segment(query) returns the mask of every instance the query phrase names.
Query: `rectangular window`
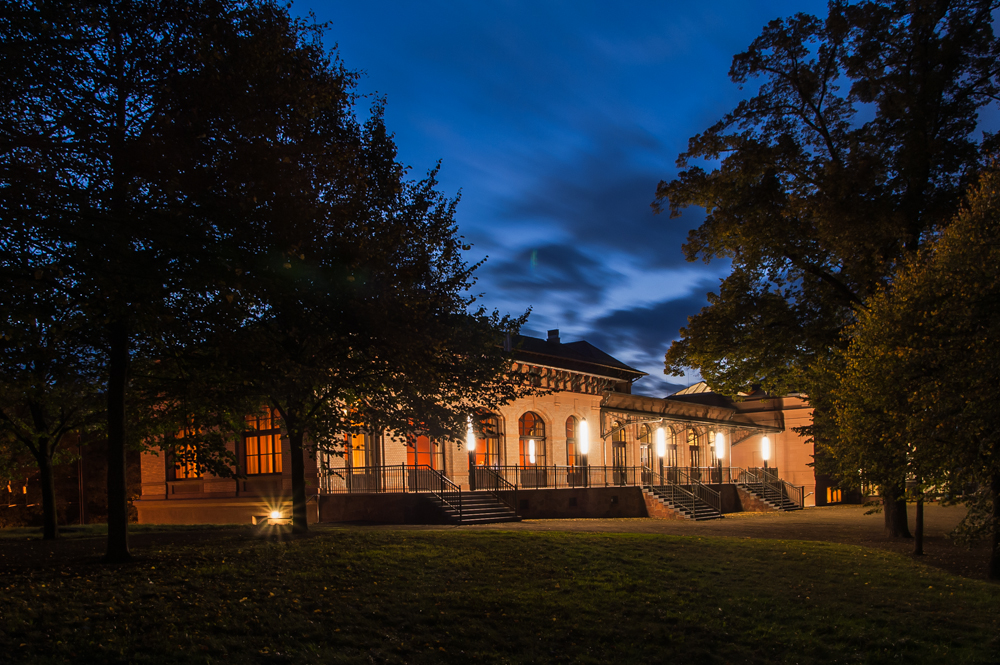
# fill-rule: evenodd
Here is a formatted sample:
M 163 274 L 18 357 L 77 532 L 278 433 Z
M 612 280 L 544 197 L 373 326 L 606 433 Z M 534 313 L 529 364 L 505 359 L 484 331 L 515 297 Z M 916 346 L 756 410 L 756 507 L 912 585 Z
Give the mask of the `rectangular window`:
M 256 475 L 278 473 L 282 473 L 280 420 L 276 413 L 269 407 L 265 407 L 260 414 L 247 415 L 246 419 L 247 427 L 244 435 L 245 469 L 247 475 Z
M 174 469 L 174 480 L 196 478 L 200 477 L 193 446 L 187 445 L 188 446 L 178 447 L 177 452 L 184 458 L 175 460 Z
M 357 433 L 349 435 L 350 440 L 351 467 L 358 468 L 367 466 L 367 456 L 366 433 Z
M 411 433 L 407 437 L 407 466 L 425 466 L 437 470 L 443 470 L 443 449 L 439 444 L 426 435 L 416 435 Z
M 168 480 L 176 480 L 200 478 L 197 462 L 196 449 L 195 445 L 178 442 L 174 447 L 170 458 L 172 463 L 168 464 Z M 194 429 L 186 428 L 176 434 L 175 438 L 181 441 L 194 436 Z

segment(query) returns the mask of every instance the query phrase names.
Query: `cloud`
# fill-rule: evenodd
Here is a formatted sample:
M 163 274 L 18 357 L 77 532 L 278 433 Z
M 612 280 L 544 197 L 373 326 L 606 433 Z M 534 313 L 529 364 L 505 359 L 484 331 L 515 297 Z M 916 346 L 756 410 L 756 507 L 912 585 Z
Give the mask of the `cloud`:
M 535 177 L 527 188 L 508 197 L 498 215 L 509 224 L 528 219 L 546 226 L 557 228 L 579 246 L 588 247 L 595 252 L 613 251 L 632 255 L 641 266 L 652 268 L 677 267 L 686 264 L 681 248 L 690 229 L 700 223 L 702 212 L 696 208 L 677 219 L 671 219 L 668 214 L 655 214 L 651 207 L 658 181 L 672 177 L 677 169 L 667 163 L 676 153 L 648 131 L 636 125 L 621 125 L 608 118 L 608 124 L 591 129 L 592 142 L 558 161 L 547 155 L 523 165 L 524 172 L 534 172 Z
M 672 341 L 679 338 L 679 329 L 687 325 L 688 317 L 698 313 L 707 303 L 706 295 L 708 288 L 696 290 L 689 296 L 669 300 L 647 306 L 618 309 L 590 322 L 590 330 L 584 336 L 589 341 L 618 359 L 650 374 L 635 385 L 636 393 L 663 396 L 700 379 L 696 373 L 683 377 L 668 377 L 663 374 L 664 356 Z
M 549 244 L 521 249 L 512 258 L 488 261 L 481 270 L 483 281 L 489 283 L 491 287 L 502 291 L 507 299 L 522 299 L 528 303 L 538 303 L 556 297 L 560 298 L 570 296 L 579 302 L 594 304 L 599 302 L 607 289 L 622 283 L 625 275 L 570 245 Z

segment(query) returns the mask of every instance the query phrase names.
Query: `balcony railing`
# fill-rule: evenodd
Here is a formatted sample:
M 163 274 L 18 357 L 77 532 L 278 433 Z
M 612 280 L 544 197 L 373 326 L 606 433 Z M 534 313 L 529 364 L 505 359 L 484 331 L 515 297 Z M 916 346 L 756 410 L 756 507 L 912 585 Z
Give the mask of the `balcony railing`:
M 455 484 L 440 472 L 427 465 L 388 465 L 384 466 L 346 467 L 326 469 L 321 476 L 320 486 L 322 493 L 394 493 L 417 492 L 440 492 Z

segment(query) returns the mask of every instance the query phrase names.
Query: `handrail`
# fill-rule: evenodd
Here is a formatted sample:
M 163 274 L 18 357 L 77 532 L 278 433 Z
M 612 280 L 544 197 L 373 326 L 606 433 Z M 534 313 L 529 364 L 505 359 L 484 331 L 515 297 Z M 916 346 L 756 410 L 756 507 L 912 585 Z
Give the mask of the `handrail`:
M 697 496 L 678 484 L 675 479 L 671 479 L 671 477 L 664 478 L 658 473 L 654 472 L 647 467 L 644 468 L 650 481 L 648 485 L 643 485 L 649 487 L 652 492 L 654 490 L 665 495 L 668 500 L 672 503 L 688 510 L 693 518 L 696 514 Z M 654 484 L 653 480 L 658 480 L 659 482 Z
M 771 469 L 756 468 L 741 471 L 739 482 L 752 487 L 757 486 L 764 499 L 780 506 L 786 502 L 791 503 L 800 509 L 804 507 L 804 486 L 795 486 L 779 477 Z
M 507 506 L 517 516 L 517 486 L 511 483 L 498 473 L 496 469 L 488 466 L 474 466 L 477 473 L 477 489 L 481 489 L 486 491 L 493 495 L 497 500 Z M 485 478 L 486 482 L 481 484 L 481 481 Z
M 440 484 L 439 490 L 435 491 L 432 486 L 429 491 L 433 493 L 441 502 L 454 510 L 457 510 L 460 521 L 463 517 L 462 494 L 461 487 L 445 476 L 441 471 L 434 469 L 428 465 L 413 465 L 407 468 L 419 469 L 430 472 L 432 478 L 436 476 Z M 453 502 L 448 500 L 447 496 L 453 496 L 457 494 L 457 507 Z
M 721 493 L 712 489 L 698 479 L 692 477 L 682 470 L 678 470 L 678 482 L 680 485 L 680 477 L 686 478 L 688 482 L 682 483 L 690 485 L 694 488 L 693 493 L 702 501 L 709 505 L 721 514 Z

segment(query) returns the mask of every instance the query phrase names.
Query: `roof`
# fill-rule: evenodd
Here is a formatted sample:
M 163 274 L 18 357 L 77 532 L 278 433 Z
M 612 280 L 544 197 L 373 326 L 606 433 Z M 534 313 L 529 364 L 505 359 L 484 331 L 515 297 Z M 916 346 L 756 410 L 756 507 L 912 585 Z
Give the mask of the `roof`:
M 512 340 L 515 360 L 531 364 L 543 365 L 557 368 L 609 377 L 621 380 L 633 381 L 648 374 L 625 364 L 586 341 L 563 343 L 519 335 Z
M 703 393 L 685 396 L 658 398 L 613 392 L 606 392 L 602 401 L 601 410 L 612 415 L 616 413 L 648 420 L 659 419 L 663 421 L 777 432 L 783 430 L 783 426 L 768 425 L 754 420 L 740 412 L 734 404 L 723 396 L 712 393 Z

